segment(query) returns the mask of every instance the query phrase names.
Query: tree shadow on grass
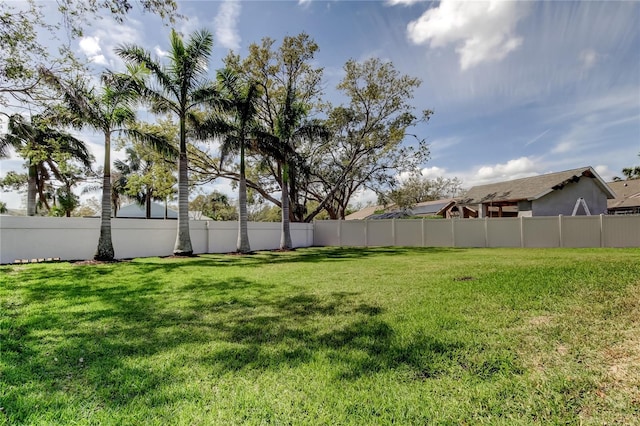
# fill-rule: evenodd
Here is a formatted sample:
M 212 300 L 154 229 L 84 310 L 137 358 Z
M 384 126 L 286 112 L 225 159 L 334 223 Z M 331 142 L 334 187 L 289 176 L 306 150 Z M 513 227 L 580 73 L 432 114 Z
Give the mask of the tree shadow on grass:
M 428 333 L 401 334 L 385 317 L 384 307 L 366 301 L 361 293 L 344 291 L 322 294 L 309 293 L 305 288 L 283 297 L 277 286 L 235 277 L 224 279 L 192 278 L 178 286 L 168 286 L 161 280 L 166 271 L 164 264 L 145 264 L 146 273 L 140 274 L 139 265 L 132 264 L 106 284 L 94 285 L 91 280 L 99 273 L 89 267 L 64 269 L 55 283 L 39 282 L 20 288 L 24 303 L 3 303 L 1 336 L 3 412 L 10 423 L 29 423 L 48 410 L 59 410 L 74 402 L 79 416 L 83 415 L 80 401 L 87 401 L 97 407 L 116 409 L 140 400 L 151 401 L 162 399 L 167 403 L 178 403 L 177 396 L 163 395 L 166 384 L 186 382 L 191 369 L 204 370 L 212 377 L 256 371 L 277 371 L 315 362 L 329 363 L 334 380 L 356 380 L 362 376 L 397 369 L 407 372 L 410 380 L 427 380 L 460 368 L 482 377 L 518 371 L 505 363 L 486 364 L 487 360 L 476 356 L 482 348 L 472 347 L 464 342 L 443 340 Z M 127 271 L 138 275 L 123 283 Z
M 192 257 L 181 258 L 171 257 L 155 259 L 141 259 L 136 262 L 144 270 L 145 268 L 151 270 L 161 267 L 166 270 L 170 271 L 190 266 L 233 267 L 241 266 L 246 267 L 258 267 L 268 264 L 340 262 L 366 259 L 380 257 L 411 255 L 427 255 L 441 253 L 456 253 L 469 250 L 464 248 L 411 247 L 310 247 L 285 252 L 277 251 L 258 251 L 248 255 L 203 254 Z

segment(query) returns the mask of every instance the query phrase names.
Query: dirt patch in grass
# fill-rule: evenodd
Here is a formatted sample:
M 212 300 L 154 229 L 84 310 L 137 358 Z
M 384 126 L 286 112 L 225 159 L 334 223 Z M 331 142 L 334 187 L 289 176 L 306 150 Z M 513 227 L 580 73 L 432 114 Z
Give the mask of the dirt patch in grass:
M 542 315 L 540 316 L 536 316 L 529 319 L 529 323 L 530 325 L 535 327 L 551 325 L 552 317 L 548 315 Z
M 454 278 L 454 281 L 471 281 L 475 279 L 474 277 L 470 276 L 460 276 L 462 277 L 458 277 Z

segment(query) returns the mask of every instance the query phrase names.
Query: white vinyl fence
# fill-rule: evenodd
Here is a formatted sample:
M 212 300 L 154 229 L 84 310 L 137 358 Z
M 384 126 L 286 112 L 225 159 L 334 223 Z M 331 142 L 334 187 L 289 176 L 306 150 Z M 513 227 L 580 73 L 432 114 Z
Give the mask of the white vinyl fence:
M 95 252 L 99 235 L 100 218 L 14 217 L 10 216 L 0 216 L 0 263 L 4 264 L 22 260 L 58 258 L 62 260 L 71 260 L 92 259 Z M 112 238 L 116 258 L 126 258 L 171 255 L 175 244 L 177 220 L 112 219 Z M 224 253 L 236 251 L 238 222 L 198 221 L 190 221 L 190 233 L 194 253 Z M 280 223 L 249 222 L 248 226 L 250 242 L 252 250 L 263 250 L 278 249 L 280 241 Z M 313 224 L 291 223 L 291 230 L 293 247 L 304 247 L 311 246 L 313 242 Z
M 572 216 L 468 219 L 402 219 L 335 221 L 316 221 L 314 231 L 314 246 L 422 246 L 445 247 L 640 247 L 640 216 L 601 216 Z
M 400 219 L 353 221 L 317 221 L 312 224 L 291 223 L 293 247 L 324 246 L 422 246 L 453 247 L 640 247 L 640 216 L 601 216 L 461 219 Z M 4 264 L 22 260 L 57 258 L 61 260 L 92 259 L 98 240 L 100 219 L 88 218 L 14 217 L 3 215 L 0 219 L 0 263 Z M 112 236 L 116 258 L 126 258 L 171 255 L 175 242 L 177 221 L 170 220 L 112 219 Z M 224 253 L 236 251 L 237 222 L 191 221 L 190 232 L 194 253 Z M 252 250 L 278 249 L 280 240 L 280 223 L 249 222 L 249 236 Z

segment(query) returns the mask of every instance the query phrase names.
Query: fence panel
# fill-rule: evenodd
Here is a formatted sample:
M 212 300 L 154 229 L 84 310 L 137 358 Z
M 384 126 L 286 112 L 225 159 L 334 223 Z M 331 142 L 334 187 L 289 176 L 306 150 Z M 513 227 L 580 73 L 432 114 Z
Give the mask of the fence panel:
M 341 241 L 340 245 L 345 246 L 366 246 L 367 237 L 366 233 L 367 222 L 361 221 L 342 221 L 341 224 Z
M 313 245 L 314 237 L 314 228 L 313 224 L 307 223 L 291 223 L 290 225 L 291 235 L 293 247 L 308 247 Z M 271 247 L 279 247 L 281 232 L 281 223 L 272 223 L 269 225 L 273 226 L 277 234 L 277 245 Z
M 92 258 L 96 250 L 99 234 L 100 218 L 66 218 L 44 217 L 21 217 L 1 216 L 0 221 L 0 263 L 12 263 L 16 260 L 28 259 L 57 258 L 64 260 L 72 260 Z
M 601 242 L 600 221 L 600 216 L 559 216 L 562 247 L 600 247 Z
M 454 219 L 453 222 L 454 244 L 455 247 L 486 247 L 486 240 L 485 221 L 476 219 Z
M 521 226 L 521 220 L 518 218 L 485 218 L 487 234 L 487 247 L 521 247 L 522 245 L 520 228 Z
M 603 237 L 603 246 L 608 247 L 640 247 L 640 215 L 636 215 L 632 216 L 602 216 L 603 224 Z
M 538 247 L 542 248 L 547 247 L 560 247 L 560 231 L 558 225 L 559 221 L 558 217 L 522 217 L 522 223 L 523 247 Z
M 314 228 L 313 245 L 318 246 L 340 246 L 339 226 L 341 221 L 331 220 L 314 221 Z
M 423 220 L 405 219 L 395 220 L 395 245 L 400 246 L 408 246 L 419 247 L 423 245 L 422 231 L 423 227 Z
M 433 219 L 433 220 L 424 220 L 424 236 L 425 246 L 432 247 L 453 247 L 454 243 L 452 223 L 451 219 L 447 220 Z
M 367 246 L 394 246 L 395 221 L 392 219 L 383 219 L 381 220 L 369 220 L 367 224 L 368 229 L 367 238 Z
M 167 256 L 172 254 L 176 239 L 177 229 L 175 220 L 114 219 L 111 220 L 112 234 L 112 240 L 116 258 L 130 258 L 139 257 L 141 252 L 147 256 Z M 206 252 L 206 245 L 201 242 L 196 246 L 193 240 L 193 233 L 190 226 L 190 234 L 192 237 L 192 244 L 195 253 L 201 253 Z M 88 254 L 84 256 L 75 259 L 87 259 L 92 257 Z M 92 243 L 97 244 L 97 237 Z M 63 221 L 58 225 L 64 225 Z

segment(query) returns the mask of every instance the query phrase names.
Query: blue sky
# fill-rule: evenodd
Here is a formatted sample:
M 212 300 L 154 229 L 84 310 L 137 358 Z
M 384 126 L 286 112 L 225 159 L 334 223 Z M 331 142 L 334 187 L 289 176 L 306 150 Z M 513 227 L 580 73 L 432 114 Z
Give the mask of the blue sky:
M 316 63 L 324 68 L 325 98 L 340 103 L 334 88 L 342 76 L 342 65 L 349 59 L 363 60 L 374 56 L 391 61 L 400 71 L 423 80 L 412 101 L 417 110 L 432 109 L 436 112 L 428 124 L 411 130 L 431 142 L 431 159 L 423 166 L 425 176 L 460 177 L 465 187 L 497 181 L 592 165 L 606 181 L 619 174 L 623 167 L 640 165 L 640 1 L 559 1 L 427 2 L 408 0 L 372 1 L 310 1 L 180 1 L 178 10 L 189 19 L 175 24 L 185 35 L 198 28 L 209 28 L 214 34 L 214 53 L 210 67 L 213 74 L 230 48 L 245 56 L 248 45 L 268 35 L 279 43 L 283 36 L 307 32 L 319 45 Z M 122 67 L 111 49 L 123 42 L 140 44 L 160 55 L 167 47 L 169 29 L 156 16 L 134 12 L 123 26 L 105 18 L 94 23 L 75 47 L 97 67 Z M 1 173 L 21 165 L 18 160 L 0 162 Z M 102 157 L 100 139 L 89 135 L 99 162 Z M 14 195 L 0 194 L 0 199 L 12 202 L 10 207 L 17 207 Z M 372 194 L 361 194 L 356 202 L 376 201 Z M 218 190 L 229 186 L 220 181 Z

